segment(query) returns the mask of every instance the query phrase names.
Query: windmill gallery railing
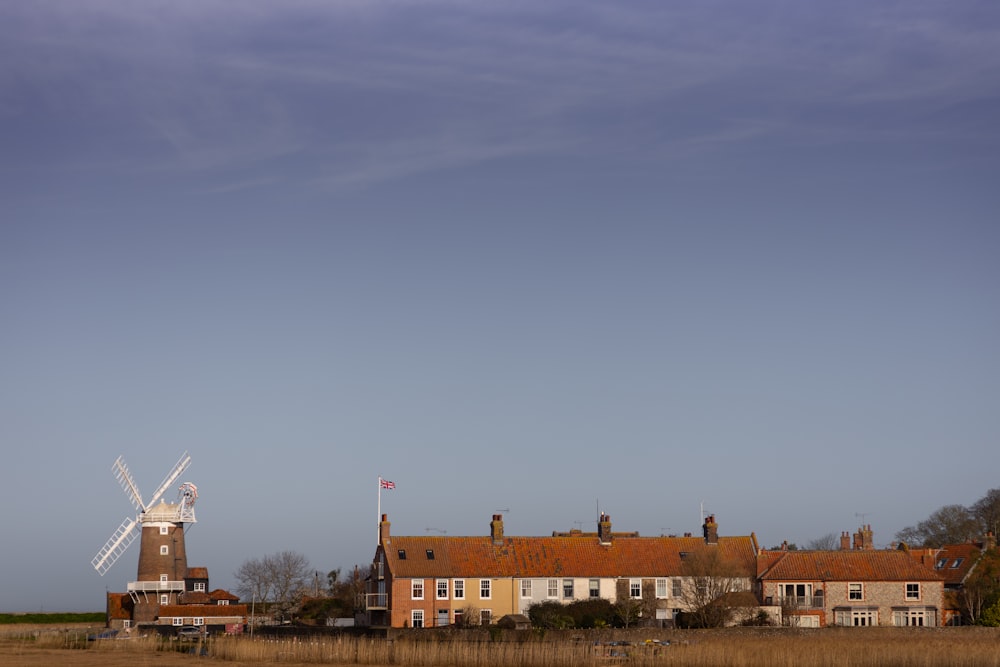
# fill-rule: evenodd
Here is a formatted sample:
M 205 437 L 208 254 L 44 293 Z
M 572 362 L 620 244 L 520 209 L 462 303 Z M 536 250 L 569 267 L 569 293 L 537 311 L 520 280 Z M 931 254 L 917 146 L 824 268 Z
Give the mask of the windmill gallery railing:
M 127 592 L 155 592 L 184 591 L 184 581 L 138 581 L 127 583 Z

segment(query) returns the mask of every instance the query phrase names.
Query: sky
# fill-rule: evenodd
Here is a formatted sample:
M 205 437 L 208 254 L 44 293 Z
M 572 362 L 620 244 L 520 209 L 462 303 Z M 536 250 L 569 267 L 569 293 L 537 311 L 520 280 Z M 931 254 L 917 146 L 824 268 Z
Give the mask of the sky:
M 553 530 L 594 529 L 598 512 L 609 513 L 614 529 L 652 535 L 700 532 L 702 512 L 716 514 L 720 535 L 756 535 L 762 546 L 808 541 L 871 523 L 878 547 L 945 504 L 971 504 L 997 484 L 1000 459 L 1000 5 L 991 0 L 677 1 L 290 0 L 286 2 L 0 1 L 0 483 L 8 500 L 0 565 L 0 611 L 91 611 L 135 578 L 138 543 L 102 578 L 89 561 L 132 509 L 110 470 L 122 454 L 147 497 L 185 450 L 194 458 L 184 477 L 201 493 L 187 538 L 189 565 L 209 567 L 210 586 L 232 589 L 241 563 L 285 550 L 300 552 L 319 573 L 370 563 L 376 546 L 380 475 L 397 484 L 380 498 L 395 535 L 487 535 L 492 514 L 502 512 L 508 535 L 549 535 Z

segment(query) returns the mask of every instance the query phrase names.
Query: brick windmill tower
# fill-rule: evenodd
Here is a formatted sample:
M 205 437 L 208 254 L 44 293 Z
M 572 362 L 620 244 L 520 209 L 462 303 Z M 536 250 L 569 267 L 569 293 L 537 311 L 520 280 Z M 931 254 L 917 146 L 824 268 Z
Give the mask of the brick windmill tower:
M 190 464 L 191 458 L 186 451 L 164 479 L 148 502 L 144 500 L 129 470 L 121 456 L 113 463 L 112 472 L 137 511 L 135 518 L 127 517 L 92 560 L 92 564 L 102 577 L 136 539 L 141 539 L 136 582 L 128 583 L 128 593 L 135 605 L 134 620 L 140 622 L 154 620 L 160 605 L 177 603 L 178 595 L 184 591 L 184 580 L 187 570 L 187 560 L 185 544 L 185 525 L 196 522 L 194 504 L 197 498 L 197 488 L 189 482 L 179 485 L 175 502 L 167 502 L 163 496 Z

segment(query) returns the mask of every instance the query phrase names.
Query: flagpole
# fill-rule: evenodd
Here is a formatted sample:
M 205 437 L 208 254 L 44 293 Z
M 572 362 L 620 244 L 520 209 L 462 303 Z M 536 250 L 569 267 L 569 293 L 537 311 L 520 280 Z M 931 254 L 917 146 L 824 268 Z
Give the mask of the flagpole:
M 377 484 L 378 488 L 377 523 L 376 521 L 377 535 L 376 546 L 378 546 L 380 539 L 381 533 L 380 529 L 381 515 L 381 499 L 382 479 L 380 475 L 379 475 Z

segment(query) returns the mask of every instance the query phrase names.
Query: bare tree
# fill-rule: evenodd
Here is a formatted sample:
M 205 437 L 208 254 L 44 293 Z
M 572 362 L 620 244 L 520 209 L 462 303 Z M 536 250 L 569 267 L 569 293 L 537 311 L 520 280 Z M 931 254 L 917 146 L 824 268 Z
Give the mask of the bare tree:
M 681 598 L 691 625 L 698 627 L 721 627 L 727 624 L 733 616 L 736 607 L 734 594 L 744 591 L 745 580 L 751 575 L 741 568 L 737 562 L 726 559 L 717 546 L 705 546 L 684 556 L 681 569 L 685 578 Z
M 989 490 L 983 497 L 971 506 L 971 512 L 980 525 L 980 529 L 982 533 L 991 532 L 995 535 L 1000 533 L 1000 488 Z
M 955 544 L 964 542 L 980 533 L 979 523 L 968 508 L 962 505 L 946 505 L 933 512 L 928 518 L 914 526 L 907 527 L 896 534 L 896 539 L 913 546 L 934 547 L 939 547 L 945 544 Z
M 243 599 L 266 604 L 280 616 L 285 616 L 293 607 L 301 593 L 307 588 L 313 572 L 306 557 L 299 553 L 291 551 L 285 551 L 258 559 L 250 559 L 244 562 L 234 574 L 237 584 L 236 589 Z
M 233 573 L 237 583 L 236 591 L 244 601 L 264 603 L 270 599 L 272 591 L 272 584 L 266 563 L 260 559 L 248 559 Z
M 807 543 L 805 548 L 809 550 L 835 550 L 839 548 L 839 536 L 835 533 L 831 532 L 812 540 Z

